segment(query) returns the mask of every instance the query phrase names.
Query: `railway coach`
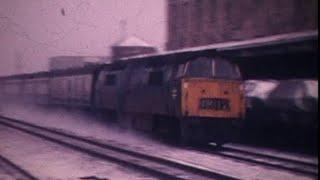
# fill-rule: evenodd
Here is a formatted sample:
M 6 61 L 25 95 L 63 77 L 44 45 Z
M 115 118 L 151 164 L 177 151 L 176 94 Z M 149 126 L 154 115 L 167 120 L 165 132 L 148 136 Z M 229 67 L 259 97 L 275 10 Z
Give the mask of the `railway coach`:
M 49 86 L 48 88 L 49 74 L 48 72 L 37 72 L 39 73 L 24 74 L 16 75 L 5 77 L 0 78 L 1 98 L 2 101 L 11 100 L 27 103 L 46 104 L 48 104 Z
M 82 68 L 73 68 L 65 70 L 58 70 L 50 72 L 50 77 L 48 83 L 49 91 L 48 95 L 49 101 L 51 105 L 55 105 L 67 107 L 86 109 L 92 109 L 93 102 L 92 97 L 94 94 L 94 80 L 97 69 L 98 71 L 98 66 L 89 66 Z

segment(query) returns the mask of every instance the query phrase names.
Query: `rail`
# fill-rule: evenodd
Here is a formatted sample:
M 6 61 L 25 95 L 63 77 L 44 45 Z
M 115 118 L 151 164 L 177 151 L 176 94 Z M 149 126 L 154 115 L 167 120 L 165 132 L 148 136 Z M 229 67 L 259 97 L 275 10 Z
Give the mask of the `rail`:
M 157 177 L 168 179 L 239 179 L 235 177 L 203 167 L 171 160 L 130 150 L 95 141 L 87 138 L 74 135 L 54 129 L 43 127 L 7 117 L 0 116 L 0 124 L 4 125 L 47 140 L 69 147 L 73 149 L 87 153 L 94 156 L 128 166 L 142 171 L 142 172 L 150 174 Z
M 235 159 L 251 163 L 258 164 L 271 167 L 273 168 L 280 169 L 311 176 L 318 176 L 318 164 L 317 157 L 305 157 L 305 155 L 299 154 L 291 154 L 283 152 L 281 153 L 276 151 L 268 150 L 264 150 L 257 148 L 251 147 L 247 147 L 242 145 L 236 144 L 229 144 L 231 145 L 226 144 L 219 148 L 214 150 L 212 149 L 208 150 L 212 153 L 233 159 Z

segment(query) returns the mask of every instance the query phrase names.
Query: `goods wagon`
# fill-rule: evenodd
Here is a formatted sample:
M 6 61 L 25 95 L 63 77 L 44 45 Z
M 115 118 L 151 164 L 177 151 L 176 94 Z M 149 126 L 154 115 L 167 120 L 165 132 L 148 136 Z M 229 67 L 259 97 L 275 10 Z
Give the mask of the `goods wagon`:
M 301 143 L 306 143 L 314 140 L 316 136 L 318 129 L 318 81 L 313 79 L 292 79 L 290 80 L 251 80 L 245 81 L 247 114 L 245 125 L 245 127 L 250 128 L 265 134 L 275 135 L 279 141 L 283 141 L 281 137 L 289 138 L 289 140 Z M 279 134 L 286 134 L 284 135 L 276 135 Z

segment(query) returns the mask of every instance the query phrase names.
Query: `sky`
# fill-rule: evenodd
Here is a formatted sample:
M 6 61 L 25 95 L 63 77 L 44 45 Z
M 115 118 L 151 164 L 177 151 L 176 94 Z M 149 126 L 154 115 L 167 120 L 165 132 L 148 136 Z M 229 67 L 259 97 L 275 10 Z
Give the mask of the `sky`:
M 26 0 L 0 0 L 0 76 L 14 74 L 18 71 L 21 73 L 27 73 L 47 70 L 48 66 L 48 58 L 52 56 L 63 55 L 106 56 L 110 56 L 110 46 L 123 37 L 123 29 L 126 29 L 126 34 L 130 35 L 134 35 L 162 50 L 165 46 L 166 38 L 166 0 Z M 126 22 L 126 28 L 120 28 L 124 27 L 121 22 Z

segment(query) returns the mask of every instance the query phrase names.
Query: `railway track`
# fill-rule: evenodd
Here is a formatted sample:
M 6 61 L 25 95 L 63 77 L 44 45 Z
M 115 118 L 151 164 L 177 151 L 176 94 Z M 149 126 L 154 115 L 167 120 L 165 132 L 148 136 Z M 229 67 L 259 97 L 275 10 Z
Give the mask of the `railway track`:
M 303 155 L 294 154 L 296 155 L 282 153 L 274 151 L 268 150 L 261 150 L 261 149 L 234 144 L 229 144 L 231 145 L 225 144 L 220 149 L 214 150 L 215 151 L 210 150 L 212 153 L 233 159 L 266 166 L 271 167 L 276 169 L 280 169 L 302 174 L 305 175 L 316 177 L 318 176 L 318 162 L 316 157 L 306 157 Z
M 202 167 L 158 157 L 118 147 L 108 144 L 106 144 L 91 140 L 87 138 L 76 136 L 71 134 L 48 128 L 42 127 L 19 120 L 6 117 L 0 116 L 0 124 L 11 128 L 16 129 L 35 136 L 69 147 L 76 150 L 84 152 L 99 158 L 114 162 L 137 169 L 143 172 L 162 179 L 226 179 L 238 179 L 238 178 Z
M 23 169 L 6 158 L 0 155 L 0 179 L 11 179 L 28 180 L 35 180 L 38 178 L 36 178 L 30 173 Z

